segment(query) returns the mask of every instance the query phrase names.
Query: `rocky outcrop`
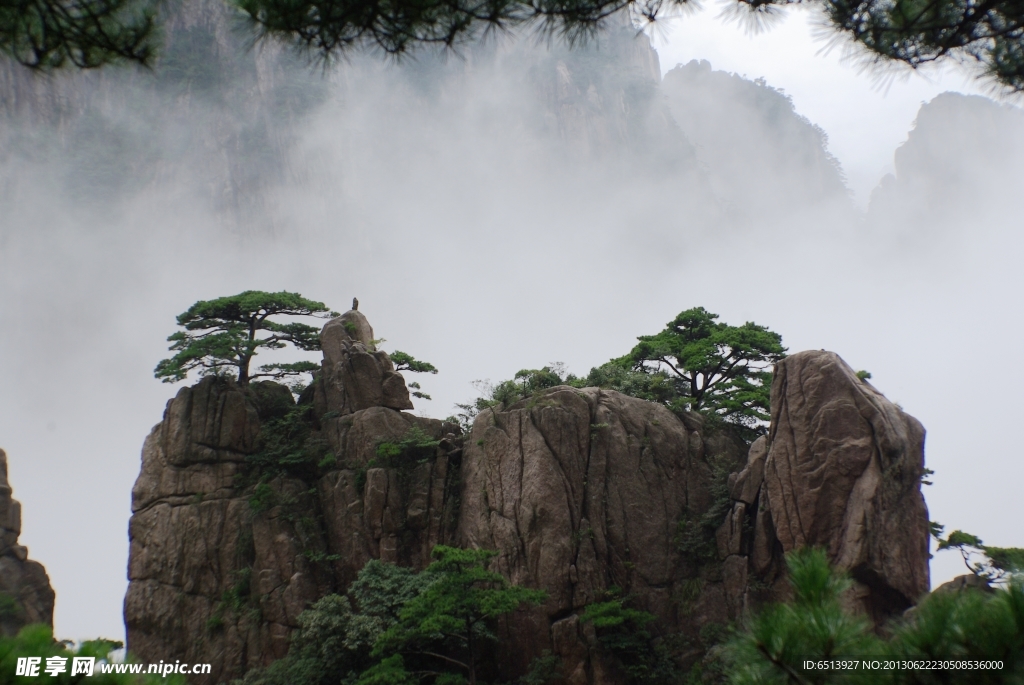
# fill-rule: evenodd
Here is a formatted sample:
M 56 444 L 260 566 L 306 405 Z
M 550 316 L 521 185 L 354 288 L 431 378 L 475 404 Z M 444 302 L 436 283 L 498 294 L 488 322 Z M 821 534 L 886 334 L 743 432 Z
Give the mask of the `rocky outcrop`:
M 11 497 L 12 491 L 8 481 L 7 454 L 0 448 L 0 634 L 13 637 L 25 624 L 42 623 L 52 626 L 55 595 L 44 567 L 40 563 L 28 559 L 28 549 L 17 542 L 21 532 L 21 503 Z
M 968 220 L 977 226 L 1002 225 L 1016 206 L 1012 199 L 1024 193 L 1024 113 L 1020 108 L 978 96 L 946 92 L 921 105 L 907 138 L 894 153 L 894 174 L 887 174 L 872 193 L 868 214 L 871 222 L 878 226 L 878 235 L 894 234 L 905 241 L 908 233 L 926 230 L 932 240 Z M 987 202 L 979 203 L 972 199 L 984 195 Z
M 359 312 L 348 312 L 323 327 L 323 369 L 296 406 L 289 391 L 270 383 L 242 387 L 212 377 L 179 392 L 145 443 L 142 470 L 132 497 L 130 583 L 125 605 L 129 647 L 141 658 L 213 663 L 213 675 L 200 683 L 223 682 L 284 655 L 300 611 L 328 592 L 343 592 L 370 558 L 422 569 L 437 543 L 497 550 L 492 566 L 516 584 L 546 590 L 544 604 L 514 612 L 498 626 L 500 641 L 485 662 L 503 680 L 524 673 L 532 659 L 548 651 L 561 657 L 562 683 L 621 685 L 625 680 L 582 615 L 586 607 L 620 593 L 635 607 L 655 615 L 651 630 L 657 639 L 670 639 L 679 669 L 700 661 L 709 645 L 706 636 L 766 601 L 785 598 L 784 553 L 804 545 L 821 545 L 857 582 L 849 602 L 878 621 L 903 610 L 927 589 L 927 513 L 920 492 L 924 432 L 920 425 L 860 379 L 832 352 L 794 354 L 775 368 L 770 431 L 749 447 L 726 429 L 706 430 L 702 418 L 604 389 L 557 386 L 510 406 L 497 405 L 480 413 L 467 437 L 451 425 L 402 412 L 409 398 L 387 355 L 374 349 L 372 328 Z M 283 424 L 301 438 L 279 462 L 270 460 Z
M 364 316 L 358 311 L 351 310 L 325 324 L 321 336 L 324 358 L 320 386 L 324 390 L 317 395 L 321 412 L 334 411 L 342 415 L 369 408 L 381 406 L 398 410 L 413 408 L 404 379 L 395 370 L 387 354 L 375 349 L 372 328 Z
M 459 544 L 498 550 L 497 568 L 514 583 L 546 590 L 546 604 L 515 617 L 506 631 L 502 659 L 513 662 L 515 671 L 524 671 L 530 659 L 547 649 L 560 656 L 569 683 L 618 682 L 596 648 L 592 626 L 582 624 L 579 615 L 588 604 L 605 600 L 614 586 L 629 594 L 638 607 L 655 615 L 662 632 L 684 632 L 693 639 L 708 620 L 726 620 L 729 613 L 721 592 L 706 591 L 696 612 L 691 589 L 709 578 L 696 559 L 688 559 L 678 543 L 680 522 L 703 514 L 712 506 L 710 485 L 712 472 L 699 418 L 685 422 L 663 406 L 610 391 L 559 387 L 505 409 L 483 411 L 476 421 L 464 452 Z
M 781 571 L 783 553 L 805 546 L 822 546 L 837 567 L 849 571 L 857 585 L 849 600 L 879 623 L 909 607 L 929 589 L 928 512 L 919 486 L 924 470 L 924 430 L 921 424 L 875 390 L 833 352 L 809 351 L 793 355 L 777 364 L 771 393 L 771 431 L 752 445 L 746 467 L 729 480 L 734 509 L 718 532 L 719 554 L 771 585 L 774 598 L 786 594 Z
M 385 353 L 374 350 L 370 325 L 359 312 L 349 312 L 329 322 L 323 329 L 324 369 L 298 406 L 287 389 L 270 382 L 243 387 L 212 376 L 179 391 L 144 443 L 141 472 L 133 490 L 128 587 L 124 614 L 129 648 L 143 659 L 212 663 L 212 674 L 203 683 L 222 683 L 284 655 L 299 614 L 317 598 L 345 588 L 371 557 L 423 568 L 434 545 L 449 541 L 455 517 L 445 509 L 459 454 L 448 424 L 395 411 L 412 406 L 405 385 Z M 289 447 L 309 455 L 313 461 L 286 466 L 266 463 L 268 432 L 297 410 L 310 434 Z M 401 441 L 412 434 L 428 446 L 423 457 L 409 467 L 374 464 L 378 444 Z

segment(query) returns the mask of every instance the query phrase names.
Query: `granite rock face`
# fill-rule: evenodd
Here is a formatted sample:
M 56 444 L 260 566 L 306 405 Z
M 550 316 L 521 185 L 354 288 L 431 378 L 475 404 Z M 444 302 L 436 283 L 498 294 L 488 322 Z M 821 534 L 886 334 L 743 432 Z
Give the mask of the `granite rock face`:
M 454 426 L 396 411 L 411 406 L 405 383 L 384 353 L 373 349 L 372 330 L 361 313 L 351 311 L 325 324 L 322 334 L 324 368 L 297 407 L 288 389 L 272 383 L 253 383 L 245 387 L 212 376 L 179 391 L 144 443 L 141 472 L 134 487 L 130 525 L 129 585 L 124 608 L 129 648 L 143 659 L 212 663 L 212 674 L 201 683 L 226 682 L 285 655 L 299 613 L 325 594 L 345 589 L 369 558 L 379 558 L 420 568 L 427 564 L 432 547 L 449 540 L 454 516 L 445 510 L 446 490 L 457 471 L 458 450 L 450 434 Z M 296 473 L 285 470 L 259 472 L 255 461 L 265 446 L 261 433 L 288 411 L 305 407 L 311 412 L 311 432 L 305 446 L 327 460 Z M 438 443 L 429 459 L 408 473 L 371 464 L 380 442 L 404 440 L 414 428 L 422 440 Z
M 17 542 L 21 532 L 21 503 L 11 497 L 12 489 L 8 481 L 8 465 L 6 453 L 0 448 L 0 602 L 0 634 L 13 637 L 23 626 L 34 623 L 43 623 L 52 626 L 55 596 L 44 567 L 40 563 L 28 559 L 28 549 Z
M 324 357 L 319 408 L 344 414 L 379 406 L 400 410 L 413 408 L 404 379 L 396 372 L 387 354 L 374 348 L 372 327 L 360 312 L 351 310 L 325 324 L 321 336 Z
M 507 680 L 525 672 L 531 660 L 548 650 L 561 658 L 561 683 L 621 685 L 626 680 L 601 648 L 593 626 L 582 619 L 584 608 L 617 590 L 657 618 L 649 627 L 656 638 L 672 638 L 681 670 L 702 659 L 704 629 L 736 620 L 762 603 L 785 597 L 784 553 L 803 545 L 820 545 L 858 581 L 849 603 L 879 621 L 910 606 L 927 588 L 927 514 L 921 493 L 923 428 L 860 379 L 833 353 L 799 353 L 778 364 L 772 390 L 771 429 L 749 447 L 726 429 L 707 431 L 702 418 L 607 390 L 558 386 L 510 406 L 497 405 L 480 413 L 467 437 L 455 426 L 401 412 L 409 396 L 386 354 L 374 349 L 372 329 L 360 313 L 350 311 L 323 327 L 323 370 L 296 406 L 287 390 L 267 383 L 243 388 L 212 378 L 179 392 L 145 443 L 142 470 L 134 492 L 128 592 L 125 603 L 129 647 L 144 660 L 177 659 L 215 664 L 207 683 L 226 682 L 284 655 L 300 612 L 328 592 L 344 592 L 366 561 L 376 558 L 423 569 L 435 544 L 449 544 L 497 550 L 492 568 L 518 584 L 547 591 L 544 605 L 517 610 L 498 625 L 499 644 L 485 661 L 495 678 Z M 312 419 L 305 444 L 317 457 L 300 470 L 253 475 L 276 421 L 306 410 Z M 388 461 L 377 446 L 410 440 L 427 450 L 409 462 Z
M 743 559 L 750 573 L 772 584 L 774 596 L 783 596 L 782 554 L 802 546 L 822 546 L 836 566 L 850 572 L 857 584 L 849 602 L 879 623 L 913 605 L 929 588 L 928 512 L 919 486 L 924 470 L 924 427 L 855 374 L 838 355 L 823 350 L 797 353 L 777 364 L 772 388 L 770 433 L 752 444 L 745 469 L 729 479 L 733 511 L 718 533 L 720 555 Z
M 512 661 L 517 672 L 525 669 L 529 659 L 548 649 L 562 658 L 567 682 L 593 683 L 620 682 L 598 652 L 592 626 L 582 624 L 579 615 L 587 604 L 606 600 L 608 590 L 614 586 L 633 597 L 638 607 L 655 615 L 661 631 L 695 633 L 713 616 L 728 614 L 720 596 L 710 597 L 698 611 L 685 597 L 693 582 L 702 582 L 701 569 L 681 551 L 677 540 L 680 520 L 701 515 L 711 506 L 709 457 L 698 420 L 688 424 L 661 405 L 594 388 L 559 387 L 504 409 L 485 411 L 477 418 L 465 449 L 462 472 L 462 505 L 458 533 L 459 545 L 498 550 L 495 567 L 514 583 L 544 589 L 548 595 L 545 605 L 516 615 L 504 636 L 502 660 Z

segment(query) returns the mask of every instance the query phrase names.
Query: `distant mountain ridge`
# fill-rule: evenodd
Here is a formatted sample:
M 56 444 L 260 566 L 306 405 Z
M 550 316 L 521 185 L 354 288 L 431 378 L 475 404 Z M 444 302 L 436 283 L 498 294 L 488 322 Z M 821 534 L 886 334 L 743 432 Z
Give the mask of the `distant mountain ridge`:
M 199 197 L 229 228 L 258 231 L 277 190 L 323 178 L 323 169 L 294 160 L 292 152 L 323 103 L 333 100 L 341 117 L 370 97 L 386 119 L 413 107 L 398 123 L 412 139 L 436 135 L 429 119 L 444 117 L 466 100 L 495 98 L 502 116 L 478 120 L 480 135 L 538 148 L 536 164 L 548 155 L 575 169 L 603 169 L 607 179 L 628 177 L 639 185 L 669 179 L 683 206 L 700 206 L 704 222 L 715 223 L 723 211 L 746 217 L 783 212 L 793 204 L 845 197 L 842 178 L 823 133 L 793 111 L 792 103 L 769 86 L 712 70 L 706 61 L 675 68 L 662 83 L 658 56 L 647 37 L 619 18 L 585 48 L 539 47 L 528 37 L 474 47 L 458 58 L 420 54 L 398 68 L 383 67 L 377 59 L 358 57 L 335 66 L 326 77 L 273 43 L 248 50 L 247 37 L 221 4 L 208 0 L 190 0 L 168 11 L 166 44 L 153 73 L 115 69 L 41 79 L 10 63 L 0 65 L 0 118 L 5 119 L 0 175 L 16 176 L 13 168 L 48 164 L 69 196 L 84 203 L 123 198 L 158 188 Z M 337 126 L 355 136 L 385 137 L 389 132 L 366 130 L 365 123 L 341 119 Z
M 922 106 L 906 141 L 894 153 L 895 174 L 886 176 L 873 192 L 869 208 L 869 220 L 881 229 L 901 234 L 927 227 L 953 225 L 958 222 L 983 222 L 992 217 L 1018 213 L 1019 197 L 1024 196 L 1024 111 L 1012 105 L 998 103 L 983 97 L 944 92 Z

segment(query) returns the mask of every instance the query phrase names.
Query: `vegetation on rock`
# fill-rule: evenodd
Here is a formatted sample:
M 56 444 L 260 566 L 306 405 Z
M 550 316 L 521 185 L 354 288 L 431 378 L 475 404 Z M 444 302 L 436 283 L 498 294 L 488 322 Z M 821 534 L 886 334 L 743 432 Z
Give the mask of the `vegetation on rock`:
M 300 616 L 300 626 L 288 655 L 267 668 L 250 671 L 241 683 L 248 685 L 322 685 L 342 683 L 354 685 L 434 683 L 439 684 L 476 683 L 482 649 L 495 639 L 491 630 L 494 620 L 517 609 L 520 605 L 543 601 L 544 592 L 511 585 L 500 575 L 485 569 L 494 552 L 437 546 L 433 551 L 434 562 L 420 573 L 373 559 L 363 568 L 345 596 L 327 595 Z
M 931 532 L 937 543 L 938 551 L 956 549 L 962 555 L 965 565 L 971 573 L 990 583 L 1009 582 L 1015 574 L 1024 574 L 1024 548 L 1002 548 L 984 544 L 980 538 L 974 535 L 957 529 L 943 538 L 944 526 L 931 521 Z M 972 561 L 978 557 L 982 559 Z
M 639 343 L 627 354 L 611 363 L 646 374 L 661 374 L 677 388 L 677 396 L 668 402 L 671 409 L 683 408 L 718 417 L 728 422 L 749 427 L 768 422 L 772 365 L 786 356 L 780 335 L 752 322 L 737 327 L 716 321 L 719 317 L 699 306 L 679 313 L 659 334 L 639 337 Z
M 425 373 L 438 374 L 437 368 L 428 362 L 417 360 L 413 356 L 401 351 L 397 350 L 389 355 L 396 371 L 400 372 L 405 370 L 417 373 Z M 419 383 L 415 382 L 408 382 L 407 386 L 413 389 L 412 396 L 422 399 L 432 400 L 430 396 L 422 392 Z
M 491 386 L 480 383 L 485 395 L 470 403 L 456 405 L 461 413 L 449 418 L 467 427 L 480 410 L 500 404 L 508 406 L 557 385 L 608 388 L 633 397 L 663 404 L 678 414 L 690 411 L 701 414 L 712 425 L 726 423 L 736 427 L 748 440 L 763 432 L 768 421 L 772 366 L 786 356 L 780 335 L 752 322 L 736 327 L 717 321 L 718 315 L 698 306 L 680 313 L 657 335 L 638 337 L 639 343 L 627 354 L 592 369 L 585 378 L 567 374 L 563 365 L 554 364 L 538 369 L 522 369 L 513 378 Z
M 257 373 L 249 373 L 251 359 L 262 349 L 281 349 L 290 344 L 304 351 L 320 350 L 319 328 L 296 322 L 279 323 L 270 317 L 293 316 L 308 316 L 327 318 L 338 315 L 322 303 L 308 300 L 296 293 L 278 292 L 246 291 L 237 295 L 198 302 L 177 317 L 177 324 L 184 328 L 168 337 L 175 355 L 158 363 L 154 376 L 168 383 L 184 380 L 190 371 L 197 370 L 201 376 L 222 374 L 234 368 L 238 384 L 247 385 L 250 380 L 261 377 L 278 379 L 316 371 L 320 366 L 312 362 L 280 363 L 262 365 Z M 261 331 L 268 333 L 260 338 Z
M 664 641 L 653 645 L 651 633 L 646 626 L 656 619 L 652 614 L 629 607 L 628 600 L 617 596 L 619 592 L 618 588 L 613 588 L 607 593 L 612 597 L 606 601 L 588 605 L 580 617 L 583 622 L 592 624 L 596 630 L 599 643 L 612 656 L 627 678 L 627 683 L 639 685 L 658 685 L 678 682 L 681 674 L 672 662 Z
M 376 456 L 367 466 L 375 467 L 406 469 L 427 461 L 435 455 L 439 441 L 432 438 L 415 425 L 397 442 L 384 441 L 377 445 L 375 451 Z

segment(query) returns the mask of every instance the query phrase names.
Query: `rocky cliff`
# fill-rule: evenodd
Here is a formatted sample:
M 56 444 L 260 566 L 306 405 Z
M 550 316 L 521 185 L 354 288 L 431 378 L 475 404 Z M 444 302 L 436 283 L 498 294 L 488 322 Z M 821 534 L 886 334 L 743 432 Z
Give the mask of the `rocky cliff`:
M 785 596 L 783 554 L 802 545 L 820 545 L 858 581 L 850 600 L 878 621 L 912 604 L 928 588 L 927 515 L 920 492 L 924 433 L 921 426 L 857 377 L 834 353 L 798 353 L 779 364 L 773 386 L 771 431 L 749 448 L 722 428 L 711 432 L 697 415 L 678 416 L 660 405 L 601 389 L 557 387 L 513 405 L 483 411 L 466 437 L 452 424 L 413 416 L 404 383 L 385 354 L 374 349 L 372 328 L 359 312 L 348 312 L 323 327 L 323 369 L 296 404 L 287 389 L 271 384 L 237 385 L 211 377 L 179 392 L 145 442 L 141 474 L 133 492 L 129 588 L 124 605 L 129 648 L 143 659 L 214 663 L 209 683 L 223 682 L 284 655 L 299 612 L 328 592 L 343 591 L 368 559 L 377 558 L 422 569 L 436 543 L 496 549 L 494 568 L 515 583 L 548 591 L 544 605 L 518 611 L 499 626 L 501 641 L 488 663 L 504 679 L 523 673 L 531 659 L 548 649 L 561 658 L 563 683 L 624 683 L 580 613 L 617 590 L 657 617 L 652 630 L 658 639 L 671 638 L 681 669 L 702 659 L 714 630 L 763 602 Z M 273 452 L 286 424 L 291 448 Z
M 7 636 L 15 635 L 24 625 L 42 623 L 52 626 L 55 595 L 44 567 L 40 563 L 28 559 L 28 549 L 17 542 L 21 532 L 21 503 L 11 497 L 12 491 L 8 481 L 7 454 L 0 448 L 0 634 Z
M 143 446 L 142 469 L 133 491 L 130 533 L 129 587 L 124 604 L 129 648 L 143 658 L 213 663 L 210 683 L 223 682 L 284 655 L 299 613 L 320 596 L 344 589 L 367 560 L 375 558 L 423 567 L 433 546 L 451 539 L 445 493 L 454 475 L 448 464 L 459 459 L 452 426 L 398 411 L 411 407 L 408 392 L 386 354 L 373 349 L 371 325 L 356 311 L 330 321 L 323 329 L 324 366 L 318 380 L 296 405 L 288 389 L 270 382 L 243 387 L 212 377 L 179 391 Z M 317 461 L 267 464 L 258 458 L 267 451 L 268 431 L 299 412 L 314 417 L 311 434 L 296 446 Z M 374 466 L 375 448 L 384 441 L 400 441 L 414 430 L 427 442 L 438 441 L 427 461 L 409 472 Z

